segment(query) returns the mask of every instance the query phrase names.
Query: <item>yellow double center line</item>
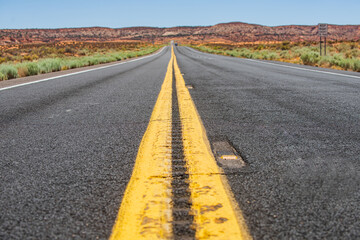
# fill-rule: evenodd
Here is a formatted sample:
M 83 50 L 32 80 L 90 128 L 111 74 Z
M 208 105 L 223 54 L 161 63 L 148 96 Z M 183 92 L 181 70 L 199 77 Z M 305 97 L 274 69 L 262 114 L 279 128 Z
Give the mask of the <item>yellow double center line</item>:
M 193 227 L 196 239 L 251 239 L 244 220 L 231 191 L 223 172 L 218 166 L 212 153 L 207 136 L 199 115 L 193 102 L 177 63 L 176 57 L 172 48 L 172 53 L 165 78 L 151 117 L 150 121 L 139 148 L 133 173 L 124 195 L 120 209 L 110 239 L 173 239 L 172 222 L 172 190 L 171 186 L 172 178 L 172 90 L 172 83 L 174 74 L 176 81 L 176 87 L 182 130 L 182 137 L 183 149 L 189 181 L 191 204 L 191 213 L 194 217 Z

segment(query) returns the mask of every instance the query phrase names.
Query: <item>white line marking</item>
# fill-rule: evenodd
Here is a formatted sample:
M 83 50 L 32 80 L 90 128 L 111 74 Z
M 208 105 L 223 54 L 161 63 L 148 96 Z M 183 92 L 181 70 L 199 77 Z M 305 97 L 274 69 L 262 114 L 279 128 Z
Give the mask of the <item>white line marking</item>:
M 310 69 L 298 67 L 285 65 L 273 63 L 262 61 L 257 60 L 253 59 L 243 58 L 237 58 L 239 59 L 260 63 L 282 67 L 296 69 L 305 71 L 309 71 L 314 72 L 323 73 L 327 74 L 340 76 L 345 77 L 355 78 L 360 79 L 360 76 L 349 75 L 345 74 L 329 72 L 325 71 Z M 196 53 L 209 54 L 211 53 L 204 53 L 191 48 L 188 49 L 190 49 L 194 52 Z M 221 55 L 216 55 L 217 56 L 223 56 Z M 215 55 L 215 54 L 213 54 L 211 55 Z
M 93 71 L 103 69 L 112 67 L 124 64 L 141 60 L 151 57 L 153 57 L 161 53 L 166 47 L 164 47 L 157 53 L 153 54 L 143 57 L 135 59 L 125 62 L 123 62 L 115 64 L 109 66 L 105 66 L 87 70 L 85 70 L 73 73 L 66 74 L 49 78 L 39 80 L 25 83 L 15 85 L 7 87 L 1 88 L 0 87 L 0 91 L 6 90 L 18 87 L 42 82 L 56 79 L 69 76 L 75 75 L 79 74 Z

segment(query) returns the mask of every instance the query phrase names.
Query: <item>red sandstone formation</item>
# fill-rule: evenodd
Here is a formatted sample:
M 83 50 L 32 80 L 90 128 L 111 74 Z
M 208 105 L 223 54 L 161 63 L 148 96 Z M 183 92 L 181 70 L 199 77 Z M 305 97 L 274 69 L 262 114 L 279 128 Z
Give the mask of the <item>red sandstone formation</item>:
M 81 28 L 47 29 L 0 29 L 0 45 L 11 44 L 44 43 L 51 42 L 74 41 L 130 41 L 166 42 L 173 40 L 183 42 L 209 42 L 236 43 L 259 42 L 288 41 L 294 42 L 305 41 L 318 41 L 317 30 L 317 26 L 306 26 L 294 25 L 270 27 L 266 26 L 236 22 L 231 23 L 225 23 L 212 26 L 159 28 L 149 27 L 141 27 L 121 28 L 117 29 L 97 27 Z M 329 25 L 329 31 L 328 40 L 349 41 L 356 40 L 360 40 L 360 25 Z

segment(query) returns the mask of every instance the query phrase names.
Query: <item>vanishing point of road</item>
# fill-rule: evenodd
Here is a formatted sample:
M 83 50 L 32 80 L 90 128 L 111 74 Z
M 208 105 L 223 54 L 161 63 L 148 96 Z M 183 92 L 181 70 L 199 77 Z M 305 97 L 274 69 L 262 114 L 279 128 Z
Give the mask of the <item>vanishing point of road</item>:
M 84 69 L 0 82 L 0 239 L 258 239 L 360 239 L 360 234 L 360 123 L 360 74 L 277 62 L 242 59 L 202 53 L 187 47 L 172 47 L 168 46 L 155 54 L 129 61 Z

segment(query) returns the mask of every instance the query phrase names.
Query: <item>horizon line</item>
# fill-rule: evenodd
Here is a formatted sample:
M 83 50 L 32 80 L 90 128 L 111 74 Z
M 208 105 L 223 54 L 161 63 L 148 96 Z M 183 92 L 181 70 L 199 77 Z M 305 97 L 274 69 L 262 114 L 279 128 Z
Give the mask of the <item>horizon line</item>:
M 0 30 L 27 30 L 38 29 L 36 30 L 42 29 L 47 30 L 66 29 L 70 29 L 91 28 L 102 28 L 115 29 L 136 28 L 155 28 L 159 29 L 176 28 L 184 28 L 189 27 L 187 28 L 206 27 L 210 27 L 222 24 L 228 24 L 237 23 L 250 25 L 254 25 L 266 27 L 273 27 L 294 26 L 316 26 L 320 23 L 312 25 L 304 24 L 294 24 L 276 25 L 272 26 L 253 23 L 249 23 L 238 21 L 230 21 L 232 22 L 227 22 L 219 23 L 211 25 L 182 25 L 169 27 L 143 26 L 137 26 L 117 27 L 95 26 L 70 27 L 49 27 L 41 28 L 37 27 L 25 28 L 0 28 Z M 339 26 L 359 26 L 360 24 L 339 24 L 327 23 L 328 25 Z

